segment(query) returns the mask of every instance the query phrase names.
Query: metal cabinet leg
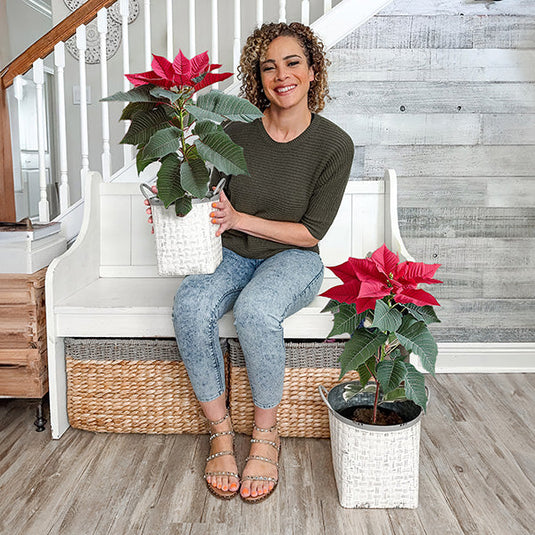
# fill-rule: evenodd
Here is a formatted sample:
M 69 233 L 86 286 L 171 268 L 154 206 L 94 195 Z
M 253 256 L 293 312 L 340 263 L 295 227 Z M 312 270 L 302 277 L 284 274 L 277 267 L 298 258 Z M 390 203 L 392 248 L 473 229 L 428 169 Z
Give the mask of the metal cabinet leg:
M 41 398 L 38 403 L 36 411 L 36 415 L 37 417 L 34 423 L 37 432 L 41 432 L 45 430 L 45 425 L 47 421 L 45 417 L 44 419 L 43 402 L 44 398 Z

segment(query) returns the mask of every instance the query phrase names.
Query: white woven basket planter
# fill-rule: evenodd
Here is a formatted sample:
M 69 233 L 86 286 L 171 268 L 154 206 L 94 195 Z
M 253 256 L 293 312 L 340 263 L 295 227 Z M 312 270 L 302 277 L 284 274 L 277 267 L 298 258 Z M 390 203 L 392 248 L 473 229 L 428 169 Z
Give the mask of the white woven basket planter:
M 210 213 L 213 209 L 211 203 L 219 201 L 219 195 L 208 199 L 199 200 L 195 198 L 192 202 L 192 210 L 184 217 L 177 216 L 173 206 L 166 209 L 162 202 L 154 198 L 149 199 L 152 211 L 154 230 L 156 242 L 158 272 L 159 276 L 183 276 L 193 274 L 208 274 L 213 273 L 222 260 L 222 248 L 221 237 L 216 237 L 216 226 L 211 223 Z
M 404 424 L 388 426 L 373 426 L 354 422 L 340 415 L 335 409 L 340 407 L 341 394 L 346 383 L 333 388 L 326 397 L 326 390 L 320 386 L 320 392 L 329 409 L 329 419 L 333 467 L 341 506 L 345 508 L 416 508 L 418 504 L 419 474 L 419 453 L 421 409 L 417 407 L 415 418 Z M 373 394 L 362 394 L 369 397 L 365 402 L 357 396 L 351 401 L 351 406 L 366 405 L 373 405 Z

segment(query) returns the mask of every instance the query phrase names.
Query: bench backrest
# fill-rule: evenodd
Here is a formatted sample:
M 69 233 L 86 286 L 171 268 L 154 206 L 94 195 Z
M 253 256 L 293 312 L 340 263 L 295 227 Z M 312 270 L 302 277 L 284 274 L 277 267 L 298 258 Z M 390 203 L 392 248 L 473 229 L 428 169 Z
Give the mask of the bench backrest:
M 384 243 L 406 258 L 408 255 L 404 249 L 397 228 L 397 207 L 395 173 L 389 169 L 385 174 L 385 180 L 375 181 L 353 181 L 349 182 L 340 208 L 334 223 L 325 237 L 320 243 L 320 253 L 326 266 L 330 266 L 342 263 L 349 257 L 363 257 Z M 147 222 L 146 208 L 137 183 L 119 183 L 112 182 L 99 184 L 100 198 L 100 277 L 150 277 L 157 276 L 155 242 L 151 232 L 151 227 Z M 327 278 L 331 272 L 326 272 Z

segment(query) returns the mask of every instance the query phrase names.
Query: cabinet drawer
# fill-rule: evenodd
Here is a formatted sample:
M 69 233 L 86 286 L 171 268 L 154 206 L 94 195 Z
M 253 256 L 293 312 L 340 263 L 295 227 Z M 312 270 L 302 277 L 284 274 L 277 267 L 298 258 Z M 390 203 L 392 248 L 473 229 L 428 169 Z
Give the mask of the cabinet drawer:
M 42 397 L 48 390 L 47 363 L 46 352 L 42 353 L 36 349 L 14 350 L 4 349 L 0 351 L 0 396 L 29 397 L 27 398 Z
M 0 305 L 25 304 L 38 304 L 44 300 L 46 267 L 33 275 L 19 274 L 0 274 Z
M 37 342 L 40 333 L 46 326 L 46 315 L 44 303 L 40 305 L 0 305 L 0 345 L 8 338 L 19 337 L 30 342 Z

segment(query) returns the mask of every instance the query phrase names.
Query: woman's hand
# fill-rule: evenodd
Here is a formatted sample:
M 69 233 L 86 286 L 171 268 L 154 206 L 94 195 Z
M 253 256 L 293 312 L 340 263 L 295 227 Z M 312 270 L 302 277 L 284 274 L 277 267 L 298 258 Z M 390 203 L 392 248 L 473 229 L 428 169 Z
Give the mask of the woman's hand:
M 152 212 L 150 205 L 150 203 L 148 199 L 144 199 L 144 204 L 149 207 L 146 209 L 146 213 L 149 215 L 148 222 L 148 223 L 152 224 L 153 223 Z M 153 185 L 151 188 L 152 192 L 156 194 L 158 193 L 157 187 Z M 154 233 L 154 228 L 152 225 L 152 231 L 150 232 Z
M 210 215 L 212 223 L 220 226 L 216 233 L 216 236 L 220 236 L 224 232 L 229 229 L 236 228 L 241 214 L 234 209 L 225 194 L 223 190 L 220 193 L 220 201 L 212 203 L 212 208 L 214 208 Z

